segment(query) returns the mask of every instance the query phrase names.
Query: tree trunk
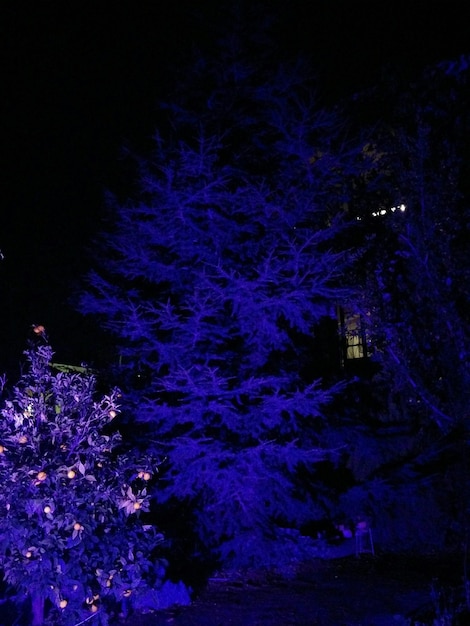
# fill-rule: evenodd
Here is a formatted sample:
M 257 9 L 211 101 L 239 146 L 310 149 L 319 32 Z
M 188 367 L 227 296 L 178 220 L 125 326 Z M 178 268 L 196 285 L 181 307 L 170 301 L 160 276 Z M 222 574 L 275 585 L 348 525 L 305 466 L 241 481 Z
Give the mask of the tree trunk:
M 44 598 L 41 594 L 34 592 L 31 597 L 32 607 L 32 626 L 43 626 L 44 620 Z

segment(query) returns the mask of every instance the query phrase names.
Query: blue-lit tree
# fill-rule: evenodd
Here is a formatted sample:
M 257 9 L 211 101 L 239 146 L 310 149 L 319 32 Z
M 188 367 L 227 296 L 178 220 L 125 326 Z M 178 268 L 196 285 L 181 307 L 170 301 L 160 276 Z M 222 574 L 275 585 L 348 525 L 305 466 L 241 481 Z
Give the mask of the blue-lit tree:
M 5 580 L 16 592 L 18 601 L 30 602 L 32 610 L 31 624 L 38 626 L 48 623 L 70 625 L 93 618 L 95 623 L 107 624 L 109 613 L 123 601 L 130 602 L 135 595 L 159 584 L 157 547 L 163 537 L 139 515 L 149 507 L 148 484 L 157 471 L 156 462 L 124 447 L 120 434 L 111 425 L 118 415 L 120 398 L 117 390 L 105 395 L 97 393 L 95 376 L 80 367 L 53 367 L 53 349 L 41 340 L 27 351 L 28 369 L 3 405 L 0 420 L 0 567 Z M 35 327 L 43 338 L 43 327 Z
M 332 249 L 342 228 L 338 216 L 344 208 L 349 180 L 353 175 L 355 154 L 345 150 L 338 117 L 321 109 L 316 98 L 314 84 L 293 66 L 255 68 L 244 59 L 233 39 L 212 63 L 198 59 L 179 91 L 165 108 L 166 120 L 155 135 L 154 153 L 140 160 L 136 192 L 126 201 L 110 198 L 108 230 L 96 244 L 97 264 L 80 299 L 80 311 L 95 316 L 115 339 L 118 350 L 117 376 L 126 381 L 128 408 L 138 426 L 167 457 L 167 469 L 155 495 L 157 507 L 166 502 L 186 502 L 192 512 L 193 529 L 204 547 L 217 553 L 225 564 L 280 563 L 296 553 L 285 529 L 325 515 L 313 488 L 307 491 L 298 478 L 299 467 L 308 472 L 320 459 L 333 458 L 341 445 L 328 442 L 327 405 L 342 386 L 315 380 L 324 355 L 315 351 L 312 339 L 315 327 L 325 316 L 335 320 L 337 301 L 345 295 L 344 274 L 351 258 Z

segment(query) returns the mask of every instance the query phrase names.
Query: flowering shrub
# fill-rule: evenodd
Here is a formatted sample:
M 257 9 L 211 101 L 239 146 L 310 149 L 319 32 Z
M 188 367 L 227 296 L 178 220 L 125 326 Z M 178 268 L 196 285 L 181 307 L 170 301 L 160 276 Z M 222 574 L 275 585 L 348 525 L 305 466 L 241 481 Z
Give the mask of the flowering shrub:
M 81 368 L 71 368 L 58 371 L 51 365 L 53 351 L 45 342 L 28 350 L 29 372 L 22 376 L 11 397 L 4 402 L 0 420 L 0 564 L 6 581 L 31 598 L 34 626 L 45 623 L 74 624 L 96 613 L 93 623 L 106 624 L 110 606 L 155 584 L 162 565 L 154 557 L 155 548 L 162 539 L 153 526 L 144 524 L 141 513 L 149 509 L 147 486 L 158 470 L 153 459 L 139 459 L 136 452 L 126 450 L 119 433 L 110 424 L 118 415 L 119 391 L 97 398 L 95 377 Z

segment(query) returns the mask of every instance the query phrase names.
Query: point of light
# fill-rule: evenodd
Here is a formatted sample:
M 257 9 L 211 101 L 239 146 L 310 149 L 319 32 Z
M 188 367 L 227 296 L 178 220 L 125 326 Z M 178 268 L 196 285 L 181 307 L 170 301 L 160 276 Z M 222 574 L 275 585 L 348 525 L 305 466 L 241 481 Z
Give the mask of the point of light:
M 393 213 L 397 211 L 404 212 L 406 211 L 406 206 L 405 204 L 401 204 L 399 205 L 390 207 L 389 209 L 383 208 L 377 211 L 374 211 L 370 214 L 374 217 L 383 216 L 387 214 L 389 212 Z M 359 219 L 361 218 L 356 218 Z

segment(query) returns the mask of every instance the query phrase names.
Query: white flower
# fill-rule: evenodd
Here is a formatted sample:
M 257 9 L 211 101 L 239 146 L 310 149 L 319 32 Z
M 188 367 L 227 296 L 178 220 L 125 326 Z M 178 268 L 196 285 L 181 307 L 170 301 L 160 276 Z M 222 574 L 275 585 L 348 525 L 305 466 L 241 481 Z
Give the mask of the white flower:
M 134 494 L 131 487 L 127 487 L 123 486 L 122 491 L 124 498 L 120 501 L 119 506 L 120 509 L 124 509 L 124 512 L 128 515 L 135 513 L 141 509 L 145 503 L 146 490 Z
M 16 414 L 14 415 L 14 419 L 15 427 L 17 428 L 23 425 L 24 420 L 24 416 L 20 414 Z

